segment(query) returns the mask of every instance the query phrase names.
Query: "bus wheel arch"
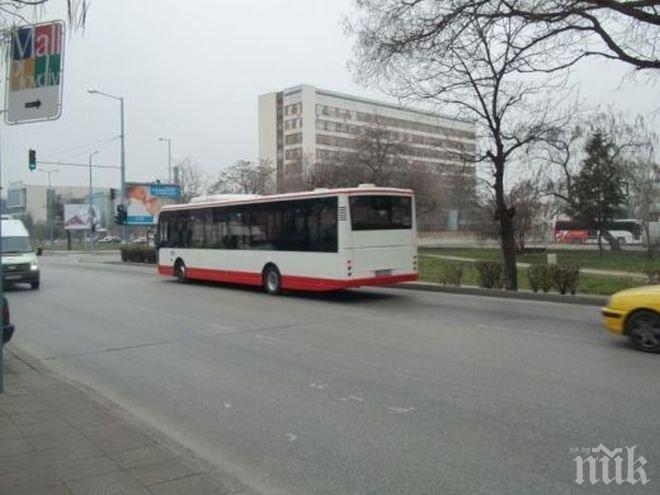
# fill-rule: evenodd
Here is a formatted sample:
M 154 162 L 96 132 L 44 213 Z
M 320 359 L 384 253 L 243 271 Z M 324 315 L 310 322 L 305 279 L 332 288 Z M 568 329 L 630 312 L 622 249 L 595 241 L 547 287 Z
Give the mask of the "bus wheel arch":
M 187 269 L 185 263 L 182 258 L 177 258 L 174 264 L 174 268 L 173 273 L 179 282 L 184 283 L 187 281 Z
M 276 295 L 281 293 L 282 289 L 282 277 L 280 272 L 277 266 L 273 263 L 269 261 L 264 267 L 262 271 L 262 284 L 265 292 L 271 295 Z

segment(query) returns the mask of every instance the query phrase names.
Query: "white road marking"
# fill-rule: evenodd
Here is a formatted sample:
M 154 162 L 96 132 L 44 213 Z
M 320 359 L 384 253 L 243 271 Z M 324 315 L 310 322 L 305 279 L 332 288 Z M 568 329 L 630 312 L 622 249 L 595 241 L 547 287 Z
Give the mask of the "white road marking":
M 351 396 L 339 398 L 338 400 L 343 401 L 347 401 L 351 400 L 359 402 L 363 402 L 364 399 L 358 396 L 351 395 Z
M 395 414 L 403 414 L 411 412 L 415 409 L 414 407 L 410 407 L 406 408 L 402 407 L 387 407 L 387 409 L 388 413 Z
M 291 433 L 287 433 L 286 435 L 289 442 L 293 442 L 297 440 L 297 436 Z
M 225 408 L 228 409 L 232 407 L 233 406 L 229 403 L 225 402 L 224 405 Z
M 325 389 L 327 385 L 325 384 L 321 384 L 311 383 L 309 386 L 316 389 L 321 390 Z

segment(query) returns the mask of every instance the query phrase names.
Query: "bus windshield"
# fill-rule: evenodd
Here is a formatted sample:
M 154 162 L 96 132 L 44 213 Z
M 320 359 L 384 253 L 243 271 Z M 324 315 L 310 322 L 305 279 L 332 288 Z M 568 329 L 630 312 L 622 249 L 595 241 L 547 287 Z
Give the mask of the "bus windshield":
M 378 230 L 411 229 L 412 223 L 412 201 L 410 197 L 402 196 L 392 196 L 367 195 L 363 196 L 354 196 L 350 197 L 350 208 L 352 224 L 353 231 Z

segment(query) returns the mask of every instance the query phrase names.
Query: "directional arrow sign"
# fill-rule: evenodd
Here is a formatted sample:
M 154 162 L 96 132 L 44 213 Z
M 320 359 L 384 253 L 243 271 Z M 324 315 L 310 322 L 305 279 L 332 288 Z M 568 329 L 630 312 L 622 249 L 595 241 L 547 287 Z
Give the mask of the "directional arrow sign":
M 41 100 L 37 99 L 36 101 L 26 102 L 25 104 L 25 108 L 34 108 L 38 109 L 40 108 L 42 104 Z
M 11 31 L 11 43 L 8 43 L 9 54 L 8 75 L 5 98 L 5 119 L 8 124 L 17 124 L 57 119 L 61 114 L 62 100 L 64 49 L 64 24 L 61 20 L 47 23 L 17 27 Z

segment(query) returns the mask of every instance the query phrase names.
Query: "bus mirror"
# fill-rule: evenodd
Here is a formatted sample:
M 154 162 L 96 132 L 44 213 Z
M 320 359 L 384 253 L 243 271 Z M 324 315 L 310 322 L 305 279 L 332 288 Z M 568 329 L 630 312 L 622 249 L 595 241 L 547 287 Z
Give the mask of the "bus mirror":
M 160 235 L 157 233 L 155 233 L 153 237 L 153 241 L 154 245 L 155 248 L 159 248 L 161 243 Z

